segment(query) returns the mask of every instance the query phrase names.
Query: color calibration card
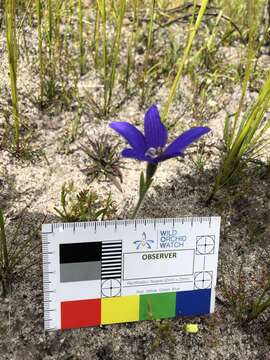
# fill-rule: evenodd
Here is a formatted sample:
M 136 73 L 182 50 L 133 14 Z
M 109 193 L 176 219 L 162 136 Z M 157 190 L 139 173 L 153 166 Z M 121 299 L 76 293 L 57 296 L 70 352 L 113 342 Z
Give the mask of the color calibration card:
M 204 217 L 198 218 L 156 219 L 108 221 L 59 224 L 44 224 L 42 230 L 43 254 L 44 305 L 45 330 L 50 330 L 74 328 L 152 319 L 159 319 L 180 316 L 204 315 L 213 312 L 214 308 L 220 226 L 220 217 Z

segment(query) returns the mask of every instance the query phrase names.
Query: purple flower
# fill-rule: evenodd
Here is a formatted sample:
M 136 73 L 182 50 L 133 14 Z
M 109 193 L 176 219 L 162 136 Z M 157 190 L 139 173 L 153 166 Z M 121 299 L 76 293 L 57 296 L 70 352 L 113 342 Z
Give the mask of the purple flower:
M 175 157 L 184 155 L 183 153 L 189 145 L 211 130 L 209 127 L 194 127 L 186 131 L 176 138 L 171 144 L 167 145 L 168 135 L 167 129 L 161 121 L 159 113 L 156 105 L 152 105 L 145 115 L 144 122 L 144 135 L 135 127 L 131 124 L 126 122 L 114 122 L 110 123 L 110 127 L 113 129 L 126 139 L 130 146 L 122 151 L 122 155 L 125 157 L 132 158 L 143 161 L 146 161 L 151 164 L 157 164 L 162 161 Z

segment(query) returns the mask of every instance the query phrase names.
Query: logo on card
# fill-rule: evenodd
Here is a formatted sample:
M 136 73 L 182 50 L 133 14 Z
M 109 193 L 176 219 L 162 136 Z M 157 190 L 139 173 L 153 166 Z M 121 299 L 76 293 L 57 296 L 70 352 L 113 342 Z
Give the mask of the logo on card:
M 154 242 L 154 240 L 148 240 L 146 237 L 146 233 L 144 232 L 143 231 L 141 240 L 137 240 L 132 243 L 135 245 L 136 245 L 136 250 L 143 249 L 150 249 L 153 247 L 151 246 Z
M 184 235 L 180 235 L 177 230 L 160 230 L 159 233 L 159 247 L 162 248 L 166 249 L 171 248 L 179 248 L 184 247 L 185 242 L 187 239 L 188 238 Z

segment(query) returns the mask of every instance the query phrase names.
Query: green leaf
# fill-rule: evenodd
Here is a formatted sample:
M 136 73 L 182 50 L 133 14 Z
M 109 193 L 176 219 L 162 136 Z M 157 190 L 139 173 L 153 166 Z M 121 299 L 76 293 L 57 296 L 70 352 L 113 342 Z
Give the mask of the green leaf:
M 228 151 L 230 146 L 231 140 L 231 128 L 230 117 L 227 113 L 225 120 L 224 128 L 223 131 L 223 135 L 226 148 L 227 152 Z
M 54 209 L 62 219 L 65 219 L 66 218 L 65 214 L 55 207 L 54 208 Z
M 1 209 L 0 210 L 0 260 L 3 266 L 3 267 L 7 267 L 9 262 L 8 252 L 7 247 L 7 242 L 5 228 L 5 223 L 3 213 Z
M 107 176 L 112 182 L 120 192 L 124 192 L 122 190 L 122 188 L 119 181 L 116 179 L 116 177 L 108 173 L 107 172 Z

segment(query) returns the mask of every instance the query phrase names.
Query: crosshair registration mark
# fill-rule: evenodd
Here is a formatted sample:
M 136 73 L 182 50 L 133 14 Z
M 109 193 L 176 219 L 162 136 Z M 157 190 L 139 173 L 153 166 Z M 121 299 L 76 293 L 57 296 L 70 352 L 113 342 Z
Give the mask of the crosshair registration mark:
M 196 241 L 196 254 L 199 255 L 214 254 L 215 244 L 215 236 L 213 235 L 206 235 L 204 236 L 197 236 Z
M 120 280 L 114 279 L 109 279 L 102 282 L 102 286 L 101 290 L 103 298 L 104 297 L 111 297 L 120 296 L 121 294 L 121 285 Z
M 195 273 L 194 280 L 194 288 L 197 289 L 204 289 L 211 288 L 212 284 L 212 279 L 213 275 L 212 271 L 201 271 L 203 272 L 199 272 Z

